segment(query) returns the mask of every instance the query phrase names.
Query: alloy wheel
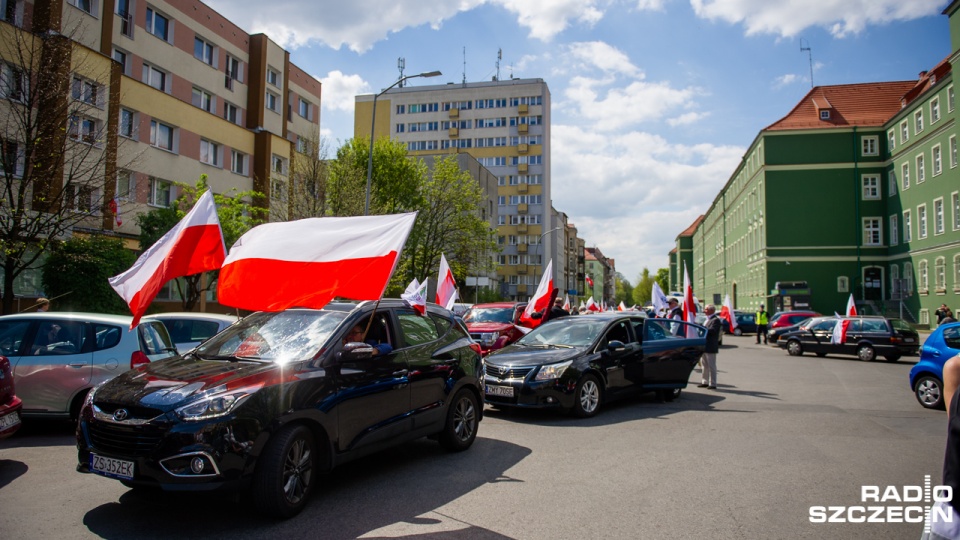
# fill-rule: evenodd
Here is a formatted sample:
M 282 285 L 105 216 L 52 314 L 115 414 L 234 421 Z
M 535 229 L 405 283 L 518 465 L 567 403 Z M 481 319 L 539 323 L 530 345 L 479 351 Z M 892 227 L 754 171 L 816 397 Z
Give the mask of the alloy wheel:
M 286 498 L 290 504 L 298 504 L 307 492 L 312 476 L 312 456 L 308 443 L 302 438 L 298 438 L 291 446 L 284 460 L 283 473 L 283 490 Z
M 593 413 L 599 405 L 600 392 L 599 387 L 595 381 L 591 379 L 586 379 L 583 384 L 579 396 L 580 404 L 583 411 L 588 414 Z
M 463 442 L 470 440 L 474 433 L 477 425 L 476 414 L 476 410 L 472 400 L 465 396 L 459 400 L 456 406 L 453 419 L 454 425 L 454 432 L 457 438 Z

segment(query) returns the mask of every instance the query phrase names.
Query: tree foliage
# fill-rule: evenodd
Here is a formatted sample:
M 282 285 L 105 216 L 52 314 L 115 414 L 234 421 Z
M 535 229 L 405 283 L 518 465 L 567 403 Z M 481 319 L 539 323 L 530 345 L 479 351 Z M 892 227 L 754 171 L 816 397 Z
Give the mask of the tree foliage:
M 669 268 L 660 268 L 657 272 L 655 280 L 660 286 L 662 290 L 666 293 L 670 292 L 669 281 L 669 276 L 670 272 Z
M 622 302 L 629 307 L 635 303 L 634 298 L 635 287 L 619 272 L 615 272 L 615 288 L 614 303 L 618 305 Z
M 633 292 L 634 302 L 640 306 L 645 306 L 651 301 L 652 295 L 652 286 L 655 281 L 649 269 L 644 267 L 640 275 L 638 275 L 637 284 Z
M 408 158 L 404 143 L 386 138 L 376 139 L 374 146 L 370 196 L 370 215 L 391 214 L 407 212 L 419 207 L 419 190 L 425 171 L 422 161 Z M 338 149 L 336 160 L 330 164 L 327 185 L 327 206 L 331 216 L 352 216 L 363 215 L 365 203 L 369 143 L 365 139 L 355 138 L 347 141 Z
M 315 217 L 324 217 L 328 210 L 328 187 L 330 171 L 330 164 L 328 160 L 328 141 L 321 136 L 317 127 L 310 136 L 301 137 L 303 148 L 293 153 L 290 169 L 289 203 L 285 209 L 276 208 L 271 200 L 271 214 L 275 219 L 294 220 Z
M 124 246 L 120 239 L 99 235 L 88 237 L 75 237 L 65 242 L 56 243 L 52 248 L 42 271 L 43 290 L 54 300 L 54 308 L 59 311 L 82 311 L 102 313 L 129 314 L 129 309 L 125 302 L 109 285 L 108 278 L 126 271 L 136 261 L 136 256 Z

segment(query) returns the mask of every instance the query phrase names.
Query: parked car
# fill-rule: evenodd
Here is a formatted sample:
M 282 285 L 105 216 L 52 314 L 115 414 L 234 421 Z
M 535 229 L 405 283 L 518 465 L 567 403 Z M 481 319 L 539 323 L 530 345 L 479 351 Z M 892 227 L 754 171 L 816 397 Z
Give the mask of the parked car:
M 914 365 L 909 374 L 910 387 L 918 401 L 923 407 L 931 409 L 945 409 L 945 404 L 943 398 L 943 377 L 942 372 L 944 363 L 950 358 L 960 354 L 960 323 L 950 323 L 939 327 L 933 331 L 923 344 L 920 350 L 920 361 Z
M 481 354 L 485 356 L 493 350 L 501 348 L 514 342 L 524 335 L 523 331 L 517 328 L 520 317 L 526 307 L 527 302 L 499 302 L 493 303 L 475 304 L 463 314 L 463 320 L 472 339 L 481 345 Z
M 812 311 L 787 311 L 775 313 L 768 321 L 767 338 L 768 343 L 776 344 L 782 334 L 774 332 L 776 329 L 792 326 L 797 324 L 808 318 L 821 316 L 820 313 Z
M 677 399 L 687 382 L 705 347 L 706 329 L 698 325 L 673 320 L 646 318 L 642 312 L 606 312 L 588 316 L 566 317 L 544 323 L 513 344 L 486 357 L 484 383 L 486 402 L 498 407 L 539 408 L 557 409 L 583 417 L 594 416 L 608 400 L 647 391 L 658 391 L 665 400 Z M 696 337 L 685 337 L 688 326 Z
M 482 415 L 481 360 L 478 346 L 450 311 L 429 303 L 423 317 L 398 299 L 383 299 L 379 303 L 331 304 L 321 310 L 301 309 L 252 314 L 182 356 L 144 365 L 105 383 L 87 396 L 77 428 L 78 471 L 116 478 L 127 486 L 199 491 L 250 487 L 255 507 L 270 516 L 290 517 L 302 510 L 318 483 L 317 473 L 362 456 L 420 437 L 433 436 L 449 451 L 464 451 L 473 444 Z M 364 342 L 345 342 L 356 326 L 366 329 Z
M 152 314 L 149 318 L 161 321 L 167 329 L 178 351 L 183 353 L 193 348 L 238 321 L 239 317 L 232 315 L 227 315 L 212 313 L 175 312 Z
M 4 356 L 0 356 L 0 440 L 11 436 L 20 429 L 21 423 L 20 413 L 22 406 L 22 401 L 16 396 L 14 380 L 11 365 L 8 358 Z
M 172 356 L 176 350 L 163 324 L 158 321 L 143 319 L 131 330 L 132 317 L 89 313 L 51 312 L 34 312 L 0 317 L 0 354 L 8 357 L 13 367 L 13 375 L 18 397 L 22 400 L 22 415 L 76 418 L 86 394 L 92 387 L 137 366 Z
M 894 362 L 904 355 L 916 355 L 919 348 L 919 333 L 901 319 L 889 319 L 878 316 L 865 316 L 861 317 L 845 317 L 841 318 L 849 321 L 845 342 L 835 345 L 831 340 L 838 318 L 825 318 L 805 329 L 799 329 L 782 335 L 778 344 L 781 348 L 786 349 L 791 356 L 798 356 L 810 351 L 821 357 L 831 354 L 853 355 L 864 361 L 872 361 L 878 356 L 883 356 L 887 361 Z
M 737 323 L 736 328 L 731 332 L 729 325 L 725 325 L 724 329 L 726 333 L 732 333 L 737 336 L 746 335 L 755 335 L 757 331 L 755 313 L 735 310 L 734 313 Z

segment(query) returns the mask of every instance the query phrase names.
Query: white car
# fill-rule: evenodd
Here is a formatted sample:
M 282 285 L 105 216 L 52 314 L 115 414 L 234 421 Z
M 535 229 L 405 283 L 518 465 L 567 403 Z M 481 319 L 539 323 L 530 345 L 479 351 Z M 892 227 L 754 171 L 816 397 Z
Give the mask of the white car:
M 191 350 L 204 341 L 217 334 L 239 320 L 238 316 L 212 313 L 178 312 L 151 314 L 147 318 L 161 321 L 166 327 L 177 349 L 181 353 Z

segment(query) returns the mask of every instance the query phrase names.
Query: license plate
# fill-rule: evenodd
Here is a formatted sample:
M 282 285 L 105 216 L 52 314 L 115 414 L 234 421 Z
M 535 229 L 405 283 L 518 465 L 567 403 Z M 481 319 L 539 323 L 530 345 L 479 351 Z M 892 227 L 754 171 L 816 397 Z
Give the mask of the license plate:
M 18 424 L 21 422 L 17 411 L 12 412 L 12 413 L 2 417 L 0 417 L 0 430 L 3 430 Z
M 508 397 L 513 397 L 514 393 L 514 388 L 509 386 L 497 386 L 485 385 L 485 391 L 487 395 L 499 396 Z
M 904 338 L 904 342 L 909 343 L 915 342 L 914 341 L 914 339 L 912 338 Z
M 101 456 L 94 454 L 90 454 L 90 470 L 95 473 L 110 477 L 124 479 L 132 480 L 134 473 L 134 462 Z

